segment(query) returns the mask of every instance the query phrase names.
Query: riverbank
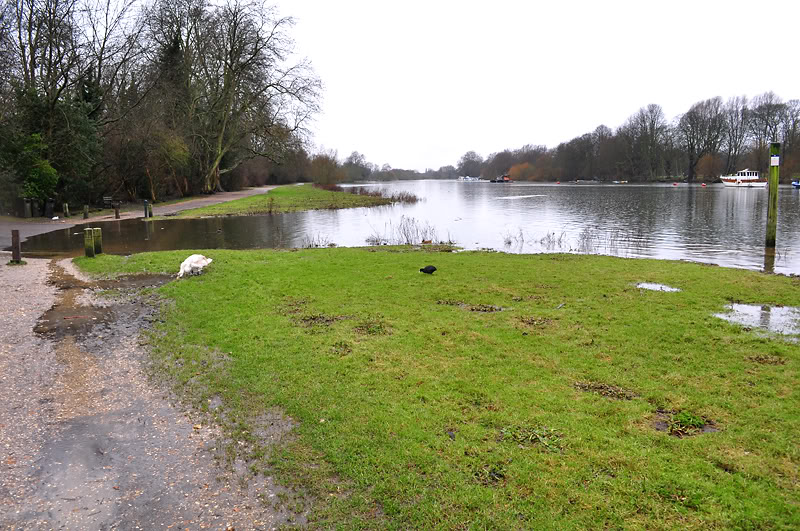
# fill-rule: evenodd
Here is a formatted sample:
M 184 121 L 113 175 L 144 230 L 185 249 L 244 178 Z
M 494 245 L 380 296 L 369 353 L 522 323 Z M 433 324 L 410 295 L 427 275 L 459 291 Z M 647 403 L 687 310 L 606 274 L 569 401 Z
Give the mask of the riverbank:
M 18 218 L 10 216 L 0 216 L 0 249 L 11 246 L 11 230 L 19 230 L 22 241 L 29 237 L 59 229 L 68 228 L 80 224 L 115 220 L 114 210 L 104 210 L 90 216 L 87 220 L 83 220 L 82 213 L 77 213 L 69 218 L 61 218 L 54 220 L 43 218 Z M 195 209 L 264 194 L 276 188 L 276 186 L 263 186 L 232 192 L 221 192 L 214 194 L 176 200 L 154 205 L 153 210 L 154 216 L 162 216 L 173 215 L 186 210 Z M 120 219 L 128 219 L 141 218 L 144 214 L 143 207 L 131 207 L 120 212 Z
M 158 292 L 171 301 L 150 339 L 153 355 L 195 405 L 225 403 L 225 427 L 246 446 L 252 469 L 312 495 L 311 526 L 554 528 L 635 527 L 796 527 L 800 522 L 800 454 L 794 437 L 800 430 L 800 351 L 796 343 L 714 317 L 732 301 L 775 306 L 800 306 L 799 279 L 688 263 L 589 256 L 435 252 L 385 248 L 290 251 L 203 251 L 215 260 L 203 276 L 167 283 Z M 92 273 L 176 272 L 187 251 L 75 260 Z M 287 414 L 295 428 L 276 450 L 259 445 L 259 432 L 276 411 Z M 655 282 L 678 288 L 680 293 L 638 289 L 638 282 Z M 439 268 L 432 276 L 417 271 L 429 263 Z
M 212 205 L 180 212 L 177 217 L 188 218 L 274 214 L 313 210 L 325 210 L 376 206 L 387 205 L 393 202 L 392 198 L 370 195 L 361 195 L 333 190 L 328 190 L 309 184 L 286 186 L 273 190 L 266 194 L 220 204 Z

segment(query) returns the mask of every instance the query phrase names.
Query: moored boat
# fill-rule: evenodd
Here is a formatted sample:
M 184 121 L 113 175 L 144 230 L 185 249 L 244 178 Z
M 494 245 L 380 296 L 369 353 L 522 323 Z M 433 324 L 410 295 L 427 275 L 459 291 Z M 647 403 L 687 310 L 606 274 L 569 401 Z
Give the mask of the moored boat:
M 507 175 L 503 175 L 503 176 L 495 178 L 490 180 L 491 183 L 510 183 L 514 181 Z
M 794 188 L 800 188 L 800 181 L 792 181 L 792 183 L 791 183 Z
M 760 172 L 752 170 L 745 169 L 738 172 L 734 175 L 721 176 L 721 179 L 724 185 L 730 187 L 742 187 L 765 188 L 768 180 L 760 178 Z

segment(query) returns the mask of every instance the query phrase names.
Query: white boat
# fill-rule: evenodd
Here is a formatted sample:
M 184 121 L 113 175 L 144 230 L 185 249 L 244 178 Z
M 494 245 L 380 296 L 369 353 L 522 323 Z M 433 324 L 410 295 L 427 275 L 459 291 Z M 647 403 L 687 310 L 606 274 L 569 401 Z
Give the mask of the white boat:
M 763 188 L 767 186 L 767 179 L 761 179 L 758 171 L 745 169 L 738 172 L 734 175 L 721 176 L 721 179 L 724 185 L 730 187 L 744 187 Z

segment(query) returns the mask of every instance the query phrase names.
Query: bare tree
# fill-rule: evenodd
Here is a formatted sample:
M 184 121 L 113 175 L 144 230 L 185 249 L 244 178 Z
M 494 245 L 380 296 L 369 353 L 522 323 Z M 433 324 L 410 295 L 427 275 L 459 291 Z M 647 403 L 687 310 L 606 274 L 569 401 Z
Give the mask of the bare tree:
M 688 159 L 688 181 L 693 181 L 696 176 L 697 165 L 700 159 L 707 154 L 714 155 L 718 153 L 724 135 L 725 123 L 722 101 L 720 97 L 716 97 L 693 104 L 689 111 L 680 117 L 677 123 L 677 130 Z
M 474 151 L 467 151 L 459 160 L 457 166 L 458 174 L 462 176 L 477 176 L 481 175 L 483 164 L 483 159 L 479 154 Z
M 277 146 L 283 144 L 290 134 L 298 134 L 317 110 L 317 99 L 320 83 L 311 71 L 307 62 L 288 63 L 294 44 L 286 32 L 293 24 L 292 18 L 278 18 L 272 9 L 258 2 L 243 0 L 230 0 L 210 13 L 205 23 L 205 48 L 200 60 L 204 90 L 202 122 L 204 126 L 202 135 L 208 147 L 210 155 L 205 172 L 203 188 L 207 192 L 221 190 L 220 174 L 232 170 L 244 157 L 256 155 L 272 157 Z M 248 147 L 247 155 L 234 155 L 232 149 Z M 229 159 L 223 168 L 223 160 L 227 155 Z
M 86 66 L 83 75 L 83 90 L 90 93 L 88 101 L 92 106 L 90 113 L 102 125 L 120 119 L 131 106 L 111 105 L 111 100 L 119 97 L 128 77 L 132 74 L 134 63 L 143 52 L 141 34 L 144 29 L 139 0 L 82 0 L 80 7 L 80 21 Z
M 746 96 L 731 97 L 726 103 L 724 107 L 725 123 L 725 131 L 723 145 L 726 157 L 725 168 L 726 174 L 731 174 L 738 170 L 738 163 L 742 152 L 750 133 L 750 112 Z
M 43 97 L 48 108 L 53 110 L 65 91 L 74 86 L 80 77 L 81 57 L 79 34 L 75 19 L 77 0 L 15 0 L 14 5 L 14 13 L 17 34 L 15 43 L 18 65 L 20 69 L 23 86 L 27 89 L 35 92 Z
M 754 142 L 754 148 L 758 169 L 762 171 L 766 171 L 769 148 L 769 142 L 780 140 L 780 128 L 785 106 L 779 97 L 770 91 L 753 98 L 751 106 L 752 110 L 750 124 Z

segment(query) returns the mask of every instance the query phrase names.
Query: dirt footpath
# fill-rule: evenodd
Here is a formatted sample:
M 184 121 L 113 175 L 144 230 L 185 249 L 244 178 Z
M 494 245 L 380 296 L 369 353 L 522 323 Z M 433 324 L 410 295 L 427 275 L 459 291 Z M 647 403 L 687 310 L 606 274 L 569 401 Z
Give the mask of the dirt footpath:
M 78 213 L 67 219 L 51 220 L 44 218 L 37 218 L 43 221 L 24 220 L 6 216 L 0 216 L 0 250 L 11 246 L 11 230 L 20 230 L 20 236 L 23 241 L 31 236 L 61 229 L 72 227 L 78 224 L 112 220 L 115 219 L 114 215 L 94 216 L 86 220 L 82 219 L 82 214 Z M 161 216 L 171 214 L 190 209 L 222 203 L 268 192 L 278 186 L 262 186 L 233 192 L 220 192 L 212 195 L 204 196 L 178 203 L 161 206 L 153 205 L 153 216 Z M 120 213 L 121 219 L 129 219 L 143 217 L 143 208 Z
M 89 283 L 70 274 L 71 263 L 29 259 L 26 266 L 7 266 L 8 253 L 0 253 L 0 291 L 4 308 L 0 316 L 0 529 L 269 529 L 288 524 L 304 524 L 303 516 L 289 511 L 283 502 L 288 494 L 267 476 L 252 476 L 243 462 L 223 467 L 218 458 L 224 435 L 204 415 L 179 408 L 167 391 L 161 390 L 146 377 L 148 357 L 138 334 L 154 317 L 153 305 L 141 303 L 138 288 L 171 280 L 163 277 L 139 277 L 127 280 Z M 120 289 L 114 297 L 98 297 L 96 290 Z

